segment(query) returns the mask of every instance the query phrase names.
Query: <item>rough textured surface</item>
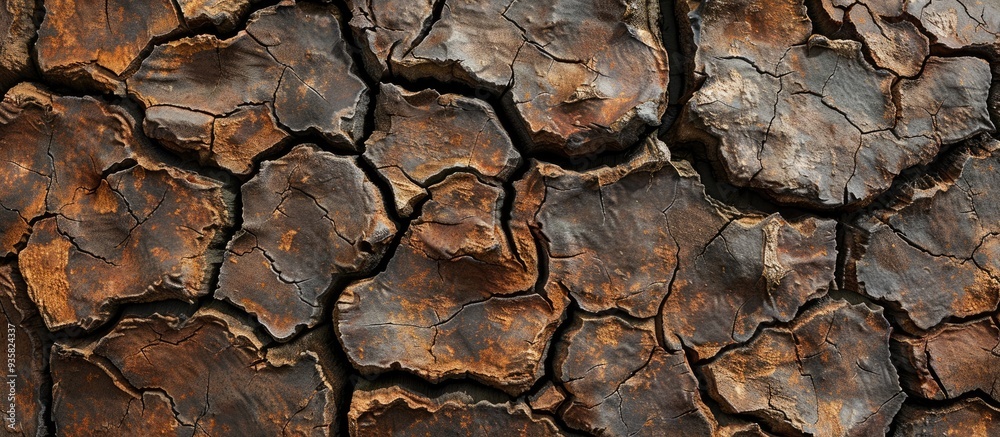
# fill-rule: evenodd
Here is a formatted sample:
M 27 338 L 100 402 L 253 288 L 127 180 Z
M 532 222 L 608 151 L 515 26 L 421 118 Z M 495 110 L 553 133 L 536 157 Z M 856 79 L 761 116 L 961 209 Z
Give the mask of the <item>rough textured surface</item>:
M 529 217 L 524 209 L 516 208 L 509 223 L 502 223 L 500 210 L 505 195 L 501 189 L 485 184 L 469 173 L 456 173 L 430 188 L 430 199 L 423 205 L 422 212 L 411 224 L 385 270 L 374 277 L 352 284 L 341 295 L 336 304 L 337 331 L 352 363 L 365 374 L 397 368 L 412 372 L 434 382 L 461 376 L 467 376 L 511 393 L 523 393 L 543 374 L 542 362 L 554 330 L 563 317 L 568 297 L 559 290 L 535 290 L 538 273 L 536 247 L 528 226 Z
M 124 0 L 56 0 L 45 2 L 46 17 L 38 31 L 37 49 L 39 66 L 46 79 L 69 86 L 79 88 L 94 87 L 106 92 L 125 93 L 124 79 L 133 72 L 141 60 L 140 53 L 156 42 L 162 40 L 179 30 L 181 24 L 173 2 L 169 0 L 154 0 L 139 2 Z
M 4 205 L 4 252 L 13 252 L 31 228 L 31 235 L 18 260 L 30 293 L 50 330 L 74 325 L 89 330 L 108 320 L 118 303 L 169 299 L 192 300 L 207 293 L 214 257 L 209 249 L 230 219 L 221 182 L 171 167 L 147 163 L 132 149 L 138 145 L 130 118 L 122 111 L 89 98 L 57 97 L 31 85 L 21 85 L 11 90 L 4 99 L 2 128 L 7 132 L 0 140 L 6 163 L 1 175 L 7 185 L 26 189 L 5 191 L 0 203 Z
M 899 366 L 903 371 L 903 383 L 910 391 L 922 397 L 939 400 L 958 397 L 976 389 L 997 400 L 1000 383 L 1000 329 L 991 318 L 963 324 L 946 324 L 922 338 L 896 337 L 893 345 L 900 362 Z
M 677 351 L 684 343 L 702 357 L 709 357 L 725 345 L 748 340 L 761 323 L 789 320 L 806 301 L 824 294 L 832 280 L 836 258 L 835 222 L 808 217 L 790 223 L 777 214 L 770 216 L 745 215 L 710 200 L 692 169 L 673 165 L 663 144 L 653 140 L 627 164 L 580 173 L 567 171 L 550 164 L 536 164 L 526 176 L 526 195 L 541 201 L 535 217 L 548 245 L 550 271 L 547 288 L 566 289 L 583 309 L 590 312 L 621 310 L 634 317 L 646 318 L 661 315 L 668 346 Z
M 700 399 L 697 381 L 681 352 L 670 353 L 657 345 L 653 325 L 649 323 L 636 323 L 614 316 L 598 317 L 582 316 L 573 320 L 561 343 L 555 358 L 555 376 L 568 394 L 568 405 L 560 411 L 562 418 L 573 428 L 597 435 L 620 435 L 651 434 L 654 428 L 667 429 L 680 435 L 711 435 L 716 425 L 711 413 Z
M 863 304 L 851 305 L 845 302 L 830 300 L 804 314 L 787 327 L 767 328 L 745 346 L 725 352 L 704 368 L 711 395 L 720 402 L 724 410 L 758 416 L 776 430 L 787 433 L 799 432 L 816 435 L 869 435 L 884 434 L 906 396 L 899 387 L 897 373 L 889 360 L 889 324 L 879 311 L 872 311 Z
M 7 345 L 4 349 L 4 390 L 2 414 L 3 426 L 8 435 L 19 436 L 45 435 L 47 430 L 46 417 L 48 404 L 43 401 L 44 385 L 47 377 L 44 359 L 45 337 L 46 331 L 40 316 L 30 300 L 22 279 L 16 273 L 16 266 L 5 263 L 0 266 L 0 326 L 4 327 L 4 340 Z M 13 400 L 10 396 L 13 390 Z
M 367 273 L 378 263 L 395 231 L 395 224 L 386 216 L 381 194 L 352 160 L 321 151 L 313 145 L 297 146 L 281 159 L 264 163 L 259 174 L 243 185 L 243 226 L 228 245 L 226 258 L 221 268 L 219 288 L 214 296 L 232 302 L 257 318 L 270 334 L 283 341 L 304 328 L 316 325 L 324 314 L 325 297 L 332 286 L 350 276 Z
M 410 92 L 392 84 L 382 84 L 376 108 L 376 130 L 367 141 L 364 156 L 392 186 L 397 213 L 404 216 L 412 215 L 414 206 L 426 197 L 428 186 L 450 172 L 463 171 L 475 173 L 491 184 L 498 185 L 507 180 L 521 162 L 521 158 L 491 107 L 484 102 L 452 94 L 441 94 L 432 90 Z
M 967 399 L 953 404 L 938 408 L 931 408 L 906 405 L 899 413 L 895 435 L 900 437 L 923 436 L 990 436 L 1000 433 L 1000 410 L 978 399 Z
M 966 317 L 994 311 L 1000 298 L 1000 241 L 1000 204 L 990 199 L 1000 186 L 1000 174 L 996 171 L 1000 157 L 999 144 L 991 140 L 988 148 L 974 147 L 960 151 L 944 169 L 907 187 L 899 203 L 862 216 L 849 237 L 850 256 L 847 266 L 845 286 L 856 289 L 875 299 L 889 303 L 891 308 L 898 311 L 905 328 L 916 331 L 929 329 L 950 317 Z
M 193 28 L 199 28 L 205 26 L 212 26 L 221 32 L 229 32 L 238 26 L 249 11 L 252 3 L 256 3 L 260 0 L 178 0 L 177 3 L 187 26 Z
M 36 37 L 36 30 L 32 19 L 36 8 L 36 0 L 6 0 L 0 10 L 0 89 L 6 89 L 31 73 L 34 62 L 30 52 L 32 40 Z
M 133 435 L 150 431 L 181 435 L 213 435 L 239 432 L 245 435 L 328 435 L 332 430 L 337 411 L 343 375 L 340 365 L 329 356 L 315 352 L 315 347 L 330 339 L 306 338 L 299 341 L 313 343 L 304 350 L 265 348 L 261 340 L 240 322 L 211 310 L 205 310 L 186 320 L 155 315 L 148 318 L 125 318 L 108 334 L 93 342 L 77 346 L 56 344 L 52 352 L 53 396 L 53 420 L 60 435 L 90 435 L 104 431 L 119 435 Z
M 741 437 L 914 435 L 992 436 L 998 419 L 1000 360 L 1000 0 L 142 0 L 0 0 L 0 323 L 8 332 L 0 342 L 0 416 L 9 435 L 247 435 L 555 435 Z
M 241 31 L 231 38 L 222 40 L 212 35 L 199 35 L 156 46 L 135 74 L 128 80 L 129 92 L 153 115 L 147 123 L 147 133 L 154 137 L 169 139 L 176 147 L 217 156 L 209 159 L 225 167 L 246 165 L 274 143 L 273 138 L 285 131 L 318 133 L 344 150 L 354 150 L 362 132 L 364 116 L 368 103 L 367 86 L 353 71 L 354 66 L 340 31 L 336 9 L 331 6 L 284 3 L 253 13 L 245 31 Z M 207 134 L 237 117 L 251 117 L 256 122 L 242 128 L 246 131 L 215 136 Z M 251 150 L 235 150 L 243 138 L 253 138 Z
M 364 44 L 362 49 L 371 71 L 378 77 L 394 73 L 408 79 L 428 78 L 482 88 L 496 94 L 505 93 L 504 99 L 533 143 L 533 148 L 573 156 L 621 149 L 635 142 L 646 126 L 657 126 L 665 109 L 668 65 L 658 28 L 658 2 L 635 0 L 618 2 L 588 1 L 559 1 L 546 4 L 526 1 L 498 2 L 470 0 L 443 0 L 413 4 L 401 1 L 353 2 L 354 18 L 350 24 Z
M 733 184 L 757 188 L 777 200 L 820 208 L 863 205 L 888 189 L 895 177 L 908 167 L 929 163 L 941 147 L 994 129 L 985 105 L 991 79 L 989 64 L 973 57 L 929 58 L 918 78 L 900 78 L 890 71 L 874 69 L 863 56 L 860 43 L 813 34 L 801 0 L 758 0 L 739 5 L 713 1 L 690 13 L 698 47 L 693 74 L 705 80 L 687 104 L 683 116 L 685 121 L 677 131 L 680 140 L 710 143 L 720 167 Z M 758 31 L 775 20 L 783 23 L 775 33 Z
M 532 413 L 525 404 L 517 402 L 496 403 L 485 400 L 477 400 L 464 393 L 446 393 L 440 396 L 430 397 L 402 387 L 359 389 L 355 391 L 348 419 L 350 434 L 357 437 L 391 435 L 400 436 L 451 435 L 508 435 L 553 436 L 564 435 L 550 418 Z

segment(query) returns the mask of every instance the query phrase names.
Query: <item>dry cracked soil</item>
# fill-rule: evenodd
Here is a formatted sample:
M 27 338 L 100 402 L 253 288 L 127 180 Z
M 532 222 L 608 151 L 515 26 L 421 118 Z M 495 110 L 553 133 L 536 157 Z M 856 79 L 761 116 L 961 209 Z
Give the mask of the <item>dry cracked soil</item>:
M 510 436 L 998 436 L 1000 427 L 1000 0 L 0 0 L 0 362 L 0 410 L 6 435 L 25 436 Z

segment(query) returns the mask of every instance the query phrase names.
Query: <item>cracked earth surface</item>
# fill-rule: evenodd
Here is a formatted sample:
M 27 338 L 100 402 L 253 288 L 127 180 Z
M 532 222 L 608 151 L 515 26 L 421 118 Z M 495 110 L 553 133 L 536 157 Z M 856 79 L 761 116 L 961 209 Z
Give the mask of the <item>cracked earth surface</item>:
M 1 413 L 8 436 L 520 435 L 682 436 L 990 436 L 1000 434 L 1000 3 L 993 0 L 138 0 L 1 0 L 0 34 L 0 326 L 7 326 Z

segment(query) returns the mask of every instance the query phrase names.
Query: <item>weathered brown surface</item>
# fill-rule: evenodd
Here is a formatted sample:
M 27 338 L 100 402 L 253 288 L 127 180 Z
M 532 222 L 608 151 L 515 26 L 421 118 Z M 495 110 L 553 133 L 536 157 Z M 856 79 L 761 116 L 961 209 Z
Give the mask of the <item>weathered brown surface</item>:
M 343 150 L 354 150 L 362 132 L 364 114 L 368 105 L 367 86 L 353 71 L 354 65 L 339 29 L 337 8 L 312 4 L 283 3 L 254 13 L 246 29 L 225 40 L 209 35 L 199 35 L 156 46 L 137 72 L 128 81 L 129 91 L 151 114 L 144 127 L 151 137 L 163 139 L 174 148 L 193 152 L 202 159 L 241 174 L 248 174 L 253 161 L 267 151 L 288 132 L 318 132 Z
M 521 162 L 521 158 L 494 112 L 485 102 L 452 94 L 441 94 L 431 89 L 412 93 L 392 84 L 382 84 L 376 108 L 376 130 L 367 141 L 364 159 L 372 164 L 391 185 L 397 212 L 404 216 L 412 215 L 414 206 L 427 196 L 427 187 L 445 175 L 458 171 L 467 171 L 478 175 L 491 184 L 500 185 L 508 179 Z
M 36 5 L 35 0 L 6 0 L 0 10 L 0 89 L 5 89 L 30 74 L 34 63 L 30 53 L 32 40 L 37 33 L 32 18 Z
M 113 435 L 157 434 L 170 435 L 226 435 L 234 433 L 251 436 L 296 435 L 328 435 L 334 428 L 343 377 L 342 368 L 326 353 L 317 353 L 316 347 L 330 340 L 326 335 L 301 339 L 305 347 L 269 348 L 246 326 L 232 318 L 211 310 L 203 310 L 186 320 L 156 315 L 146 318 L 125 318 L 105 337 L 77 346 L 55 344 L 51 360 L 53 379 L 53 420 L 60 435 L 90 435 L 109 432 Z
M 537 164 L 526 176 L 524 197 L 542 199 L 535 218 L 548 244 L 549 267 L 548 287 L 568 290 L 583 310 L 594 312 L 621 310 L 636 318 L 661 317 L 669 348 L 679 350 L 682 343 L 705 359 L 728 344 L 747 341 L 761 323 L 789 320 L 806 301 L 823 295 L 833 280 L 836 259 L 835 222 L 807 217 L 790 222 L 778 215 L 765 216 L 744 214 L 708 199 L 698 178 L 689 167 L 674 167 L 663 144 L 651 139 L 631 161 L 614 168 L 603 168 L 583 173 L 567 171 L 550 164 Z
M 945 324 L 924 337 L 916 338 L 901 336 L 894 338 L 893 346 L 899 361 L 898 367 L 902 370 L 903 382 L 910 392 L 925 398 L 941 400 L 958 397 L 971 391 L 978 390 L 995 399 L 1000 397 L 1000 343 L 1000 330 L 991 318 L 962 324 Z
M 51 0 L 45 2 L 46 17 L 38 31 L 37 51 L 39 67 L 47 80 L 78 88 L 96 88 L 106 92 L 125 93 L 123 80 L 132 72 L 141 60 L 140 53 L 154 43 L 164 39 L 180 29 L 178 12 L 170 0 L 153 0 L 138 2 L 123 0 Z
M 990 199 L 1000 186 L 1000 175 L 996 170 L 1000 157 L 998 143 L 991 140 L 985 150 L 980 147 L 957 154 L 952 163 L 937 174 L 914 183 L 904 192 L 902 205 L 878 210 L 861 217 L 849 237 L 849 255 L 845 285 L 891 305 L 898 312 L 904 327 L 911 330 L 928 330 L 949 317 L 966 317 L 995 311 L 1000 297 L 1000 241 L 996 235 L 1000 230 L 1000 203 Z
M 401 1 L 353 2 L 354 17 L 351 24 L 362 43 L 368 67 L 377 77 L 395 73 L 407 79 L 431 78 L 445 82 L 455 82 L 501 94 L 520 126 L 533 141 L 532 148 L 574 156 L 621 149 L 637 141 L 646 127 L 658 125 L 665 109 L 668 67 L 658 28 L 658 2 L 634 0 L 608 3 L 599 1 L 538 3 L 526 1 L 498 2 L 467 0 L 442 0 L 440 16 L 435 19 L 431 2 L 406 3 Z
M 889 187 L 895 176 L 911 166 L 929 163 L 942 146 L 995 130 L 985 107 L 991 79 L 988 63 L 973 57 L 929 57 L 917 78 L 901 78 L 889 70 L 877 70 L 862 56 L 862 43 L 810 34 L 812 27 L 801 0 L 757 0 L 750 2 L 708 2 L 690 14 L 700 22 L 698 49 L 693 65 L 695 77 L 705 80 L 686 106 L 678 138 L 705 142 L 712 147 L 721 168 L 733 184 L 755 188 L 780 201 L 824 208 L 866 204 Z M 920 69 L 912 66 L 900 69 L 903 75 Z M 778 21 L 777 31 L 762 31 Z M 890 55 L 882 53 L 877 59 L 887 60 Z
M 386 216 L 382 195 L 351 159 L 324 152 L 311 144 L 295 148 L 281 159 L 265 162 L 257 176 L 243 185 L 243 226 L 228 245 L 216 297 L 232 302 L 256 317 L 272 336 L 282 340 L 287 339 L 304 328 L 315 326 L 325 313 L 326 296 L 333 285 L 350 276 L 367 273 L 379 262 L 396 230 L 395 224 Z
M 0 324 L 12 335 L 0 347 L 7 385 L 0 386 L 0 413 L 15 435 L 316 435 L 569 435 L 722 437 L 920 435 L 992 436 L 996 431 L 1000 345 L 1000 6 L 998 0 L 343 0 L 79 0 L 4 0 L 0 2 L 0 269 Z
M 716 427 L 715 419 L 700 398 L 697 381 L 682 352 L 669 353 L 657 344 L 653 324 L 648 322 L 637 323 L 614 316 L 597 317 L 581 316 L 575 318 L 560 343 L 555 359 L 555 375 L 568 394 L 568 405 L 559 413 L 569 426 L 588 433 L 600 435 L 655 435 L 668 430 L 679 435 L 711 435 Z
M 432 398 L 403 387 L 394 386 L 385 388 L 359 389 L 354 392 L 348 419 L 350 434 L 355 437 L 376 436 L 495 435 L 554 436 L 563 435 L 551 418 L 533 413 L 523 402 L 491 402 L 487 400 L 477 400 L 465 393 L 446 393 Z
M 258 4 L 259 0 L 177 0 L 177 5 L 181 8 L 181 13 L 188 27 L 193 28 L 199 28 L 205 26 L 212 26 L 220 32 L 227 32 L 232 30 L 240 24 L 246 16 L 254 2 Z
M 221 182 L 175 168 L 148 162 L 134 151 L 138 145 L 131 119 L 123 111 L 90 98 L 57 97 L 29 84 L 12 89 L 2 102 L 4 117 L 0 139 L 6 163 L 1 174 L 6 185 L 21 188 L 3 191 L 1 202 L 4 206 L 4 252 L 11 253 L 26 239 L 29 228 L 32 234 L 18 260 L 30 293 L 50 330 L 73 325 L 91 330 L 112 315 L 116 303 L 170 299 L 192 300 L 206 293 L 214 256 L 209 249 L 230 218 Z
M 799 317 L 787 327 L 767 328 L 744 346 L 724 352 L 704 369 L 710 392 L 725 411 L 742 413 L 759 417 L 774 429 L 784 433 L 804 433 L 816 435 L 883 435 L 906 396 L 899 387 L 897 373 L 889 360 L 889 324 L 880 311 L 873 311 L 862 304 L 851 305 L 843 301 L 830 300 Z
M 904 437 L 929 436 L 964 436 L 987 437 L 1000 433 L 1000 410 L 978 399 L 968 399 L 952 404 L 937 408 L 931 408 L 912 405 L 905 405 L 901 410 L 897 419 L 896 431 L 895 436 Z
M 365 374 L 401 368 L 434 382 L 449 378 L 467 376 L 511 393 L 524 393 L 543 373 L 542 363 L 554 330 L 563 317 L 568 298 L 559 290 L 535 290 L 538 270 L 535 242 L 528 228 L 528 213 L 516 208 L 509 223 L 501 223 L 500 209 L 505 195 L 501 189 L 483 183 L 470 173 L 456 173 L 429 188 L 430 198 L 423 206 L 421 215 L 413 221 L 385 270 L 374 277 L 353 284 L 344 291 L 337 302 L 334 317 L 341 342 L 353 364 Z
M 46 375 L 43 357 L 45 330 L 44 324 L 29 297 L 22 279 L 17 275 L 14 264 L 5 263 L 0 266 L 0 324 L 3 328 L 4 360 L 2 390 L 0 414 L 6 435 L 19 436 L 46 435 L 47 426 L 44 420 L 48 406 L 43 400 L 44 386 Z

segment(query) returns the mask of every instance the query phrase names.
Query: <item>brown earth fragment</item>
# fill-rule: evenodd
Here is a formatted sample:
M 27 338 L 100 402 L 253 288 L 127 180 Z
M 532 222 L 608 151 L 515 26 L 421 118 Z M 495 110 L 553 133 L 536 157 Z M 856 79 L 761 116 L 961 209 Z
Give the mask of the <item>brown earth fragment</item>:
M 4 342 L 3 391 L 2 426 L 9 436 L 41 436 L 49 433 L 45 419 L 48 405 L 44 400 L 44 385 L 47 377 L 44 360 L 45 338 L 47 332 L 43 322 L 28 295 L 22 279 L 17 275 L 14 264 L 4 263 L 0 265 L 0 324 L 4 329 Z M 14 397 L 10 398 L 12 388 Z
M 465 393 L 455 392 L 429 397 L 399 386 L 392 386 L 385 388 L 355 390 L 348 416 L 349 435 L 356 437 L 380 436 L 483 435 L 564 436 L 550 417 L 535 414 L 522 402 L 511 401 L 499 403 L 486 400 L 477 400 Z
M 365 160 L 372 164 L 392 186 L 396 209 L 402 217 L 412 215 L 414 206 L 427 197 L 427 187 L 445 175 L 457 171 L 468 171 L 478 175 L 488 182 L 498 186 L 507 180 L 521 162 L 521 158 L 491 107 L 484 102 L 454 94 L 442 94 L 430 89 L 418 92 L 410 92 L 391 84 L 381 84 L 375 115 L 376 125 L 374 133 L 366 142 Z
M 94 88 L 100 91 L 124 95 L 126 91 L 124 81 L 135 69 L 143 51 L 180 30 L 179 14 L 171 0 L 150 0 L 138 2 L 125 0 L 47 0 L 44 5 L 46 13 L 39 29 L 37 42 L 38 62 L 44 78 L 63 85 L 84 89 Z
M 669 349 L 691 348 L 699 359 L 707 358 L 726 345 L 746 341 L 761 323 L 790 320 L 804 303 L 825 293 L 833 279 L 836 259 L 835 222 L 806 216 L 790 222 L 778 215 L 764 216 L 740 213 L 708 198 L 695 172 L 681 162 L 671 163 L 666 145 L 652 139 L 628 163 L 584 172 L 567 171 L 552 164 L 536 163 L 524 178 L 527 190 L 518 192 L 523 199 L 538 199 L 537 225 L 548 243 L 550 273 L 547 287 L 567 290 L 583 310 L 593 313 L 619 309 L 637 318 L 662 317 L 664 333 Z
M 216 311 L 203 309 L 187 320 L 156 315 L 146 318 L 126 317 L 109 333 L 102 338 L 75 346 L 58 343 L 54 346 L 51 361 L 53 377 L 53 419 L 60 435 L 90 435 L 109 432 L 113 435 L 215 435 L 237 432 L 246 436 L 301 435 L 328 435 L 333 432 L 344 375 L 339 364 L 331 361 L 329 354 L 317 353 L 317 347 L 330 338 L 301 338 L 309 346 L 285 350 L 269 348 L 245 325 Z
M 648 127 L 658 125 L 666 108 L 668 72 L 667 57 L 659 32 L 659 2 L 633 0 L 610 4 L 597 1 L 539 3 L 518 0 L 504 3 L 473 0 L 442 0 L 438 3 L 420 2 L 414 5 L 397 1 L 353 2 L 354 18 L 351 24 L 362 43 L 368 68 L 378 78 L 391 73 L 410 80 L 430 79 L 458 83 L 504 97 L 504 102 L 531 141 L 531 149 L 575 157 L 625 148 L 635 143 Z M 434 8 L 440 8 L 440 17 L 436 17 Z
M 994 311 L 1000 300 L 1000 250 L 1000 206 L 991 196 L 1000 186 L 1000 178 L 996 169 L 1000 160 L 1000 148 L 1000 142 L 990 139 L 986 149 L 976 146 L 959 151 L 945 168 L 913 183 L 899 198 L 898 204 L 876 210 L 857 219 L 856 226 L 849 228 L 848 248 L 849 254 L 845 272 L 845 286 L 887 303 L 896 312 L 903 327 L 915 333 L 930 329 L 949 317 L 963 318 Z
M 164 140 L 171 148 L 189 151 L 205 162 L 210 162 L 240 174 L 248 174 L 255 160 L 267 152 L 288 133 L 316 132 L 344 151 L 356 151 L 368 105 L 367 86 L 353 71 L 354 65 L 338 26 L 339 14 L 334 6 L 284 2 L 253 13 L 245 30 L 228 39 L 221 40 L 211 35 L 199 35 L 156 46 L 137 72 L 128 81 L 129 91 L 155 118 L 144 126 L 151 137 Z
M 979 390 L 997 400 L 1000 387 L 1000 329 L 992 319 L 984 319 L 962 324 L 944 324 L 924 337 L 914 338 L 903 336 L 894 337 L 893 348 L 899 361 L 898 367 L 902 373 L 904 386 L 917 395 L 928 399 L 941 400 L 956 398 L 966 393 Z
M 278 160 L 265 162 L 257 175 L 242 186 L 243 202 L 243 226 L 228 245 L 226 257 L 221 268 L 219 287 L 214 296 L 233 303 L 256 317 L 272 336 L 285 341 L 304 328 L 315 326 L 323 317 L 325 298 L 332 286 L 351 276 L 367 273 L 378 264 L 396 231 L 396 226 L 386 215 L 381 194 L 352 159 L 325 152 L 312 145 L 301 145 Z
M 810 34 L 811 25 L 801 0 L 757 0 L 737 6 L 711 2 L 688 14 L 693 29 L 699 36 L 693 76 L 704 81 L 685 108 L 677 134 L 680 141 L 696 141 L 707 144 L 731 184 L 755 188 L 780 202 L 824 209 L 864 206 L 889 188 L 895 177 L 907 168 L 930 162 L 944 145 L 953 144 L 981 133 L 995 131 L 985 105 L 991 77 L 987 62 L 973 57 L 930 57 L 921 71 L 916 64 L 895 68 L 909 73 L 920 71 L 918 78 L 900 78 L 890 71 L 873 68 L 862 54 L 862 43 Z M 924 64 L 921 50 L 900 49 Z M 872 53 L 874 58 L 887 61 L 897 54 Z M 904 23 L 897 31 L 914 33 Z M 868 49 L 881 47 L 871 42 Z
M 343 292 L 337 302 L 334 318 L 341 343 L 353 365 L 365 375 L 400 368 L 433 382 L 459 377 L 468 377 L 513 394 L 524 393 L 542 376 L 544 359 L 552 334 L 563 317 L 568 298 L 559 290 L 535 290 L 538 270 L 535 242 L 528 227 L 530 216 L 527 209 L 516 205 L 508 223 L 501 223 L 501 209 L 506 195 L 502 189 L 483 183 L 470 173 L 456 173 L 429 188 L 430 198 L 423 206 L 421 215 L 413 221 L 385 270 L 374 277 L 354 283 Z
M 712 435 L 717 425 L 712 414 L 701 400 L 697 380 L 687 363 L 683 352 L 670 353 L 657 345 L 653 324 L 648 322 L 634 322 L 613 316 L 598 317 L 578 314 L 560 342 L 555 357 L 555 376 L 568 394 L 568 404 L 560 413 L 567 424 L 575 429 L 598 435 L 656 435 L 666 430 L 679 435 Z
M 0 176 L 6 186 L 21 187 L 0 194 L 3 216 L 2 236 L 4 253 L 14 253 L 32 230 L 26 246 L 20 253 L 19 264 L 30 293 L 50 330 L 73 326 L 89 330 L 105 322 L 119 303 L 174 299 L 192 301 L 208 292 L 208 283 L 215 255 L 210 248 L 230 220 L 225 191 L 219 181 L 147 160 L 139 151 L 141 139 L 135 136 L 134 122 L 124 111 L 91 98 L 57 97 L 29 83 L 14 87 L 3 99 L 0 124 L 0 152 L 6 156 Z
M 843 301 L 830 301 L 823 303 L 802 315 L 786 327 L 767 328 L 744 346 L 726 351 L 704 368 L 710 394 L 720 403 L 724 411 L 761 417 L 774 431 L 795 434 L 864 436 L 885 434 L 893 417 L 906 397 L 900 388 L 896 371 L 889 361 L 889 324 L 880 311 L 872 311 L 863 304 L 851 305 Z
M 904 405 L 898 416 L 895 437 L 935 436 L 976 437 L 986 437 L 1000 434 L 1000 410 L 978 399 L 970 398 L 958 402 L 954 404 L 936 408 L 913 405 Z
M 0 10 L 0 90 L 5 90 L 24 78 L 32 74 L 34 62 L 30 52 L 32 43 L 36 35 L 36 31 L 33 16 L 36 6 L 36 0 L 6 0 Z

